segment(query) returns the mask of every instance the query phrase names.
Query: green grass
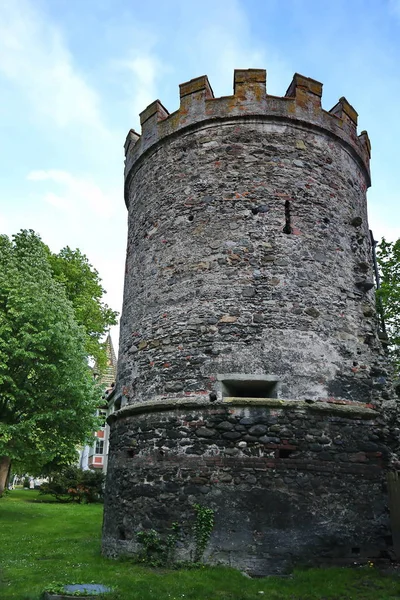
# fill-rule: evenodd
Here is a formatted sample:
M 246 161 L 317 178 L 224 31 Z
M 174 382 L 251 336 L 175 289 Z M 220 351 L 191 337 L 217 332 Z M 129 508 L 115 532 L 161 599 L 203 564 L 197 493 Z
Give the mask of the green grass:
M 248 600 L 252 599 L 279 600 L 392 600 L 400 599 L 400 577 L 382 575 L 374 568 L 365 567 L 354 569 L 339 568 L 298 571 L 291 578 L 281 579 L 273 577 L 253 580 L 246 578 L 237 571 L 226 568 L 206 568 L 176 571 L 154 571 L 137 566 L 129 562 L 107 560 L 100 555 L 100 543 L 102 512 L 102 505 L 78 505 L 43 502 L 37 491 L 16 490 L 0 500 L 0 599 L 5 600 L 39 600 L 42 592 L 51 582 L 70 583 L 88 583 L 92 581 L 110 586 L 116 591 L 106 597 L 112 600 Z

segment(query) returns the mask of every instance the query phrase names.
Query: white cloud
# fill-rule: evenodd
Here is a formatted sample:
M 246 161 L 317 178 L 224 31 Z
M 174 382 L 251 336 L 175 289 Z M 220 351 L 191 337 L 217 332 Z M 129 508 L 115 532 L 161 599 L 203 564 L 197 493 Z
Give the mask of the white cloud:
M 51 192 L 48 193 L 44 195 L 44 201 L 51 205 L 62 210 L 68 211 L 70 207 L 66 199 L 58 195 Z
M 103 218 L 109 218 L 115 211 L 117 201 L 121 200 L 121 194 L 120 190 L 115 190 L 108 192 L 103 190 L 89 178 L 85 177 L 77 177 L 65 171 L 59 170 L 38 170 L 30 172 L 27 178 L 31 181 L 42 182 L 46 181 L 61 187 L 61 193 L 55 193 L 51 190 L 46 189 L 43 195 L 43 200 L 47 203 L 61 210 L 74 214 L 80 214 L 86 210 L 90 210 L 93 214 Z
M 143 54 L 134 52 L 131 59 L 120 62 L 120 66 L 128 71 L 130 75 L 128 78 L 129 84 L 129 92 L 128 97 L 132 97 L 131 107 L 130 111 L 134 120 L 138 120 L 138 115 L 152 102 L 156 99 L 157 91 L 157 77 L 159 77 L 162 66 L 159 60 L 150 54 Z
M 124 273 L 124 257 L 126 245 L 125 233 L 126 229 L 126 217 L 123 205 L 123 194 L 122 185 L 109 188 L 93 181 L 90 177 L 78 175 L 62 170 L 37 170 L 29 173 L 27 177 L 29 188 L 26 209 L 18 218 L 18 223 L 10 224 L 11 232 L 21 228 L 32 228 L 41 234 L 43 240 L 54 252 L 67 245 L 73 248 L 77 247 L 88 256 L 89 261 L 98 270 L 107 294 L 104 300 L 114 309 L 121 310 Z M 113 330 L 113 337 L 117 337 L 118 329 L 116 326 Z
M 186 0 L 175 0 L 174 9 L 176 16 L 176 26 L 174 30 L 174 39 L 167 43 L 163 34 L 164 23 L 149 32 L 141 27 L 141 32 L 132 42 L 130 47 L 126 53 L 128 58 L 122 61 L 113 61 L 114 68 L 125 70 L 124 88 L 125 96 L 130 103 L 129 107 L 133 125 L 139 131 L 138 116 L 150 103 L 159 98 L 169 111 L 173 112 L 179 106 L 179 93 L 178 84 L 203 74 L 207 74 L 216 96 L 231 94 L 233 89 L 233 72 L 235 68 L 269 68 L 272 76 L 270 80 L 270 93 L 284 93 L 289 85 L 293 73 L 279 56 L 264 44 L 257 41 L 252 34 L 248 16 L 243 8 L 237 0 L 204 0 L 203 5 L 194 5 Z M 187 23 L 196 24 L 188 28 Z
M 291 80 L 293 73 L 283 59 L 281 54 L 276 53 L 265 41 L 258 40 L 253 34 L 248 14 L 242 4 L 236 0 L 205 0 L 200 8 L 196 9 L 196 15 L 189 14 L 193 9 L 190 3 L 182 1 L 181 9 L 187 20 L 196 21 L 195 33 L 190 29 L 191 38 L 187 40 L 188 54 L 191 58 L 187 68 L 191 78 L 200 75 L 207 74 L 216 96 L 231 94 L 233 87 L 233 69 L 263 68 L 267 67 L 272 77 L 267 79 L 268 93 L 284 94 Z
M 66 46 L 59 29 L 40 13 L 36 5 L 26 0 L 0 0 L 0 74 L 11 80 L 24 91 L 36 111 L 59 127 L 63 128 L 73 125 L 83 125 L 100 130 L 104 129 L 101 118 L 98 96 L 74 66 L 72 57 Z
M 136 43 L 127 50 L 127 58 L 122 60 L 113 61 L 111 65 L 116 71 L 123 74 L 119 84 L 123 95 L 124 101 L 130 121 L 130 125 L 140 132 L 139 114 L 151 103 L 158 98 L 160 94 L 159 90 L 164 80 L 165 75 L 171 73 L 171 68 L 163 61 L 159 58 L 153 49 L 155 43 L 154 39 L 149 37 L 148 41 L 140 45 Z

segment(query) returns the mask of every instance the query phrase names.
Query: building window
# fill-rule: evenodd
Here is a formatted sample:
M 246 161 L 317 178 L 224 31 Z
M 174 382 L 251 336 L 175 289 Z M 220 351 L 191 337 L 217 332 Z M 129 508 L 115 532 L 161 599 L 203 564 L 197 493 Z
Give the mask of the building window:
M 104 440 L 102 439 L 97 439 L 96 441 L 95 450 L 95 454 L 100 454 L 101 456 L 104 452 Z

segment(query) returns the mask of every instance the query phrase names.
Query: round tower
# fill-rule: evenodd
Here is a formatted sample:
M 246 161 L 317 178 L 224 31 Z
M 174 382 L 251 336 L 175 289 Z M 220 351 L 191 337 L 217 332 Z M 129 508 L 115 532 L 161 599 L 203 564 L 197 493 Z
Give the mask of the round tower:
M 296 74 L 284 98 L 267 95 L 265 70 L 235 70 L 233 96 L 215 98 L 206 76 L 180 85 L 180 109 L 171 115 L 158 100 L 141 113 L 142 135 L 131 130 L 126 140 L 125 197 L 129 216 L 127 257 L 117 385 L 118 409 L 110 418 L 110 446 L 104 528 L 104 552 L 111 556 L 139 551 L 138 531 L 152 529 L 167 537 L 173 522 L 180 526 L 177 556 L 189 560 L 196 552 L 192 533 L 196 504 L 212 509 L 215 523 L 205 554 L 209 562 L 228 564 L 258 574 L 279 572 L 297 561 L 353 560 L 383 554 L 390 543 L 384 487 L 388 451 L 382 425 L 382 405 L 390 401 L 384 355 L 378 336 L 373 284 L 373 263 L 365 193 L 370 184 L 370 145 L 366 131 L 357 136 L 357 113 L 344 97 L 328 112 L 321 108 L 322 83 Z

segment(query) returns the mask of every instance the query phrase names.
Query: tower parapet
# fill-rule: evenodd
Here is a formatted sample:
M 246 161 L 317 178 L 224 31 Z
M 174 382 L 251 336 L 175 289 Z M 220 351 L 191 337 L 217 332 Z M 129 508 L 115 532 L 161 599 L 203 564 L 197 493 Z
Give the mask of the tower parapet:
M 357 133 L 357 113 L 345 98 L 341 97 L 336 105 L 328 112 L 321 107 L 322 83 L 296 73 L 284 97 L 269 96 L 266 91 L 266 70 L 262 69 L 234 70 L 234 94 L 230 96 L 215 98 L 207 76 L 198 77 L 180 85 L 180 109 L 170 114 L 159 100 L 154 101 L 140 114 L 141 134 L 129 132 L 127 139 L 125 177 L 129 182 L 131 170 L 143 154 L 151 148 L 155 148 L 159 142 L 187 128 L 213 121 L 253 118 L 284 121 L 309 127 L 321 128 L 343 142 L 357 157 L 364 167 L 369 179 L 370 171 L 370 144 L 367 132 Z

